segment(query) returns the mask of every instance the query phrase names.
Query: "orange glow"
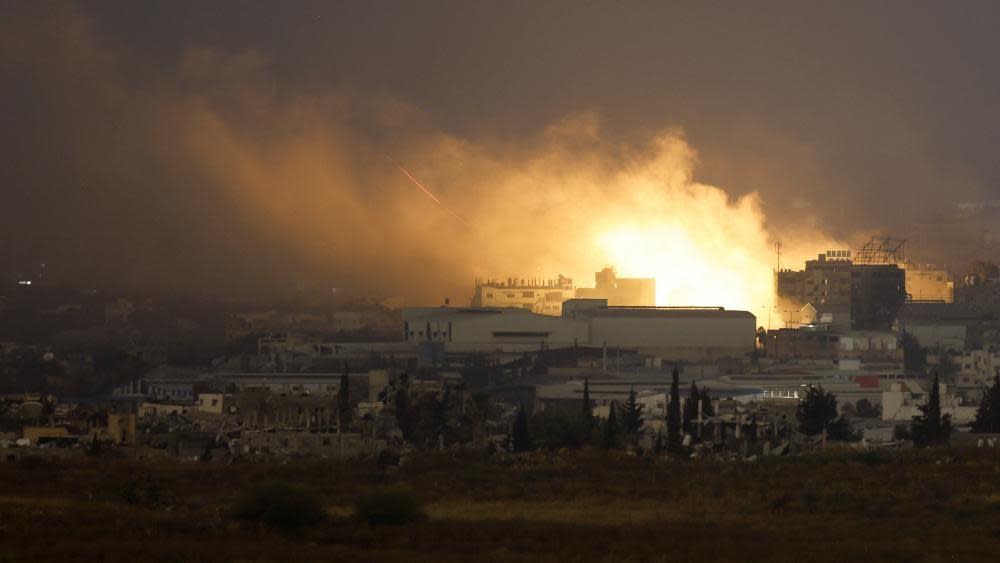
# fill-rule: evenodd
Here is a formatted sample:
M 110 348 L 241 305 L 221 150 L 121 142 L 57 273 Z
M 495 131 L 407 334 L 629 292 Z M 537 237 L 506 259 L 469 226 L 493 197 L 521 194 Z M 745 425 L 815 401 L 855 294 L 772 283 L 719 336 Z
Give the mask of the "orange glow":
M 504 272 L 537 271 L 570 274 L 579 288 L 592 286 L 595 272 L 612 265 L 620 277 L 655 277 L 657 306 L 715 306 L 750 311 L 765 325 L 774 300 L 775 241 L 787 236 L 782 252 L 782 264 L 800 267 L 806 258 L 828 248 L 841 248 L 817 231 L 776 233 L 769 229 L 759 196 L 753 192 L 734 199 L 722 189 L 693 180 L 697 154 L 678 132 L 666 132 L 637 147 L 625 148 L 593 143 L 593 150 L 577 150 L 581 139 L 600 139 L 597 121 L 585 116 L 550 129 L 544 146 L 527 162 L 509 162 L 489 178 L 490 193 L 497 195 L 472 212 L 481 233 L 504 233 L 498 240 L 520 252 L 491 251 L 492 267 L 480 277 L 502 276 Z M 530 221 L 518 221 L 502 211 L 510 207 L 510 202 L 517 202 L 515 209 Z
M 603 254 L 607 263 L 615 265 L 618 274 L 623 277 L 655 277 L 657 286 L 656 299 L 658 305 L 722 306 L 731 309 L 753 310 L 757 306 L 766 306 L 771 302 L 772 286 L 772 273 L 764 256 L 754 256 L 753 249 L 734 241 L 714 240 L 711 234 L 699 235 L 677 223 L 665 222 L 644 226 L 624 226 L 607 231 L 598 237 L 597 246 Z

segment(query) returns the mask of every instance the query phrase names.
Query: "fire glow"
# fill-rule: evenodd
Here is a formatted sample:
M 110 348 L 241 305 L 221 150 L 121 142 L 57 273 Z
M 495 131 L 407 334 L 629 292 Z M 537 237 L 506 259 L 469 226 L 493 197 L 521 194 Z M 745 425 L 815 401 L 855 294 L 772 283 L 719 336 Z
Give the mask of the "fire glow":
M 765 324 L 773 299 L 774 268 L 778 265 L 774 244 L 779 238 L 768 230 L 760 197 L 754 192 L 734 198 L 720 188 L 694 181 L 696 154 L 680 133 L 668 130 L 643 144 L 621 147 L 602 141 L 596 122 L 584 118 L 550 128 L 528 157 L 483 161 L 484 150 L 450 150 L 480 178 L 473 197 L 448 185 L 446 173 L 437 178 L 431 168 L 427 183 L 438 187 L 442 201 L 454 201 L 472 226 L 469 238 L 481 263 L 475 266 L 477 278 L 502 277 L 508 272 L 540 272 L 570 275 L 579 287 L 589 286 L 595 272 L 612 265 L 620 277 L 655 277 L 657 306 L 714 306 L 751 311 Z M 800 263 L 817 248 L 838 247 L 824 236 L 811 232 L 788 234 L 794 244 L 783 245 L 782 256 L 785 264 Z

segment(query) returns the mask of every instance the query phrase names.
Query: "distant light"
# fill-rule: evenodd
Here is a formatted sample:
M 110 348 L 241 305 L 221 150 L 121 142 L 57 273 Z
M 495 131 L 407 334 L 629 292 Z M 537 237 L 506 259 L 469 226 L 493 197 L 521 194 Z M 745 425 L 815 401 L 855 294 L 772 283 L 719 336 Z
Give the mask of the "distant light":
M 32 281 L 30 280 L 20 280 L 18 283 L 18 285 L 23 286 L 28 286 L 32 285 Z

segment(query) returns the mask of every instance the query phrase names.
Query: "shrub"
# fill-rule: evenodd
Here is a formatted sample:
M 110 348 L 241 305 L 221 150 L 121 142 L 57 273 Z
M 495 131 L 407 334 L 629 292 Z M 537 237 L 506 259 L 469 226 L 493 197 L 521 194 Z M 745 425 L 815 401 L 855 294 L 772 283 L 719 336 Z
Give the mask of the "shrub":
M 177 500 L 173 493 L 169 491 L 163 483 L 149 475 L 142 473 L 131 477 L 122 483 L 118 491 L 118 496 L 128 504 L 148 508 L 157 508 L 176 504 Z
M 536 412 L 531 418 L 529 425 L 529 432 L 536 444 L 547 450 L 553 451 L 565 448 L 575 449 L 584 445 L 590 437 L 589 422 L 576 412 L 569 412 L 558 409 L 549 410 Z
M 867 450 L 853 454 L 849 458 L 869 466 L 875 466 L 884 465 L 889 463 L 893 460 L 887 453 L 875 450 Z
M 385 524 L 390 525 L 401 525 L 422 520 L 426 517 L 424 513 L 420 502 L 410 491 L 398 488 L 370 492 L 364 495 L 357 501 L 355 514 L 358 519 L 371 525 Z
M 317 524 L 325 517 L 325 511 L 315 492 L 303 486 L 277 481 L 255 484 L 239 496 L 231 511 L 236 519 L 263 523 L 269 527 L 283 529 L 294 529 Z
M 25 455 L 18 460 L 17 463 L 19 468 L 29 470 L 35 470 L 45 468 L 51 464 L 50 460 L 38 455 Z
M 913 439 L 909 426 L 899 424 L 894 427 L 893 436 L 893 441 L 909 441 Z
M 803 508 L 804 509 L 809 512 L 814 512 L 818 509 L 821 499 L 821 495 L 814 490 L 810 489 L 806 489 L 800 492 L 800 502 Z

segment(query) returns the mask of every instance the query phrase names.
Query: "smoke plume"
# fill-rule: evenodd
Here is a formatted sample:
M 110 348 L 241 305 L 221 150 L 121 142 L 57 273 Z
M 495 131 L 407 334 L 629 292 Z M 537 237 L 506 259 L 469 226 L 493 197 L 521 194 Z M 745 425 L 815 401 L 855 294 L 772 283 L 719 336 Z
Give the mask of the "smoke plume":
M 696 181 L 698 155 L 680 130 L 670 129 L 629 136 L 605 133 L 599 115 L 579 112 L 518 139 L 462 136 L 436 129 L 424 113 L 402 99 L 349 88 L 315 89 L 286 86 L 266 55 L 191 47 L 167 69 L 146 67 L 100 37 L 91 21 L 71 9 L 57 6 L 25 9 L 2 23 L 2 69 L 20 76 L 17 97 L 25 109 L 17 124 L 34 132 L 29 138 L 4 138 L 4 148 L 19 158 L 5 180 L 16 195 L 2 213 L 13 263 L 43 257 L 74 282 L 236 295 L 283 294 L 303 288 L 344 288 L 355 295 L 404 296 L 408 303 L 468 302 L 474 278 L 574 276 L 577 285 L 588 286 L 595 271 L 613 265 L 621 276 L 656 276 L 660 305 L 714 305 L 759 310 L 770 304 L 776 240 L 785 239 L 782 263 L 791 264 L 818 250 L 840 246 L 819 234 L 771 232 L 756 191 L 734 199 L 721 189 Z M 401 172 L 397 162 L 441 201 L 436 201 Z

